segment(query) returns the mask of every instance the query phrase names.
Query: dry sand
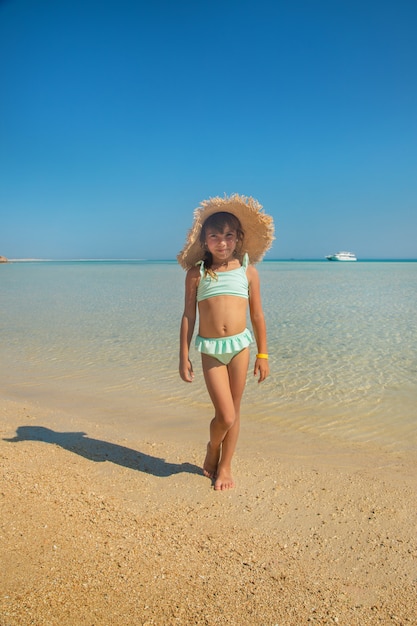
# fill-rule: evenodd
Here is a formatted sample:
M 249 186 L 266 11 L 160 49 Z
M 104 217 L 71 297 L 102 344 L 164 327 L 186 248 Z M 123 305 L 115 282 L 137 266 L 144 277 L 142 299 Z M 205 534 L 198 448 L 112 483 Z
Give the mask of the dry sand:
M 417 536 L 416 461 L 398 453 L 351 446 L 339 450 L 322 441 L 273 441 L 261 448 L 249 426 L 243 429 L 235 464 L 236 490 L 224 493 L 215 492 L 200 471 L 205 442 L 199 433 L 183 442 L 159 430 L 151 437 L 117 440 L 117 430 L 91 425 L 87 436 L 79 435 L 73 418 L 60 435 L 57 426 L 66 420 L 38 408 L 2 400 L 0 451 L 2 476 L 0 494 L 0 625 L 74 626 L 203 625 L 304 626 L 330 624 L 349 626 L 417 624 Z M 21 441 L 13 441 L 18 427 Z

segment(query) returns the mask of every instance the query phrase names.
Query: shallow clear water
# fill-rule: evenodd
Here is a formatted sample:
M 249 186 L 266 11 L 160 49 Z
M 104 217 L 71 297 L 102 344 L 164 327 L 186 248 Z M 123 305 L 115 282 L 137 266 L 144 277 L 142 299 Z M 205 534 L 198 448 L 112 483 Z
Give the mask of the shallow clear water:
M 245 419 L 349 441 L 372 442 L 400 449 L 417 449 L 417 262 L 359 262 L 352 264 L 317 262 L 266 262 L 258 266 L 268 329 L 271 377 L 259 386 L 249 371 L 243 411 Z M 120 420 L 131 420 L 142 406 L 159 413 L 175 408 L 188 414 L 210 415 L 210 405 L 202 378 L 198 354 L 193 357 L 196 379 L 192 385 L 183 384 L 178 375 L 178 340 L 185 274 L 175 262 L 24 262 L 0 266 L 0 371 L 3 393 L 14 397 L 36 399 L 68 409 L 113 413 Z

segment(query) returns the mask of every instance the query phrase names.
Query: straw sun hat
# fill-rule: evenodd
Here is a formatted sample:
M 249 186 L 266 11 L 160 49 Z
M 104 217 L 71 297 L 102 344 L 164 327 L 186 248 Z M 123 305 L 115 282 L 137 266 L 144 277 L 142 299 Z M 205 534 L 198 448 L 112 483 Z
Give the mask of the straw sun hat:
M 188 233 L 186 242 L 182 250 L 176 257 L 179 263 L 186 271 L 196 265 L 204 256 L 204 249 L 200 243 L 200 235 L 203 224 L 208 217 L 217 212 L 228 212 L 236 216 L 239 220 L 245 235 L 241 252 L 242 258 L 244 253 L 248 253 L 250 263 L 255 263 L 261 260 L 265 254 L 270 248 L 274 239 L 274 226 L 272 217 L 264 213 L 262 207 L 256 199 L 236 194 L 230 196 L 216 197 L 203 201 L 199 207 L 194 211 L 194 222 Z

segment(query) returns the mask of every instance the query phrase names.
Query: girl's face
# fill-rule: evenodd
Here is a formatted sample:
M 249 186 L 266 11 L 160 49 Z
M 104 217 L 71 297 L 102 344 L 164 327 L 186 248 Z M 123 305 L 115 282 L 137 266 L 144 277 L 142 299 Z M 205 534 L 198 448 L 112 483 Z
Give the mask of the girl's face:
M 236 247 L 238 239 L 237 236 L 237 231 L 226 225 L 222 232 L 208 227 L 205 234 L 205 242 L 210 253 L 212 254 L 213 258 L 223 262 L 232 257 Z

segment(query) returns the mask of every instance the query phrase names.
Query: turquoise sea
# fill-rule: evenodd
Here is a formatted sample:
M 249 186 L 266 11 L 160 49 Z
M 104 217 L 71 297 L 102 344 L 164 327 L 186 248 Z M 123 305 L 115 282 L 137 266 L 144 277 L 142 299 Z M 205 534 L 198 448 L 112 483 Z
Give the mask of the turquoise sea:
M 26 400 L 72 412 L 84 413 L 96 421 L 109 420 L 119 423 L 161 418 L 207 420 L 211 417 L 210 403 L 203 382 L 198 354 L 194 354 L 195 382 L 185 385 L 178 376 L 178 335 L 182 311 L 185 272 L 174 262 L 118 261 L 50 261 L 46 262 L 14 262 L 0 266 L 0 371 L 2 395 L 11 399 Z M 249 371 L 242 418 L 253 423 L 268 423 L 277 433 L 292 430 L 348 442 L 369 443 L 394 450 L 417 451 L 417 262 L 370 262 L 340 263 L 295 261 L 266 261 L 258 265 L 268 329 L 271 377 L 259 386 Z

